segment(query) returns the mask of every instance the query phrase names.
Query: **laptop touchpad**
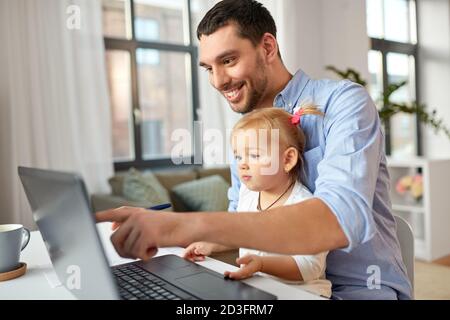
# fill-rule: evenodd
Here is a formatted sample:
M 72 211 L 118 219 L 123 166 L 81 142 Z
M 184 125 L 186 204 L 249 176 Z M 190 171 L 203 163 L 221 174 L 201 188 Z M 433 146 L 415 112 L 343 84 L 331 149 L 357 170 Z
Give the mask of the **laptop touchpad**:
M 178 257 L 170 256 L 172 255 L 168 255 L 166 256 L 162 256 L 157 258 L 157 263 L 171 269 L 177 269 L 191 266 L 194 264 L 191 262 Z
M 217 277 L 210 274 L 206 272 L 196 274 L 176 279 L 176 281 L 183 285 L 187 287 L 194 292 L 197 292 L 202 298 L 213 299 L 236 299 L 239 295 L 237 296 L 236 288 L 232 288 L 237 286 L 239 282 L 234 282 L 225 280 L 221 277 Z

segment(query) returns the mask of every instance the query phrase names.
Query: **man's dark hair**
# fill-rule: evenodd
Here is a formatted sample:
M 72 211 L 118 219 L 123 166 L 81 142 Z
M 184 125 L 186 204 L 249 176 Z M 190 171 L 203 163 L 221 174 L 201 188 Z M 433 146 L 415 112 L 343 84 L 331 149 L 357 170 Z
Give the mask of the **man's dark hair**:
M 238 26 L 238 35 L 243 38 L 248 39 L 252 42 L 254 46 L 258 45 L 265 33 L 271 33 L 276 39 L 277 30 L 275 22 L 269 11 L 259 2 L 252 0 L 224 0 L 219 2 L 211 9 L 207 13 L 200 23 L 197 29 L 197 36 L 200 41 L 202 35 L 208 36 L 212 34 L 222 27 L 228 25 L 233 22 Z

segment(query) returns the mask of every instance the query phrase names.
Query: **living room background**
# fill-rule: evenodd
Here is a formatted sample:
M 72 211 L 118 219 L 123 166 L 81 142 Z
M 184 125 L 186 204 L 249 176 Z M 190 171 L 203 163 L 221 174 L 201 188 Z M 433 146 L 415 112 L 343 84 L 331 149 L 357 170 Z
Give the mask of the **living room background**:
M 193 119 L 201 120 L 203 128 L 218 130 L 225 135 L 239 117 L 231 111 L 224 99 L 209 85 L 206 73 L 200 72 L 190 55 L 197 54 L 196 25 L 205 13 L 217 0 L 190 0 L 190 14 L 182 10 L 184 1 L 135 0 L 135 33 L 140 40 L 133 56 L 140 64 L 142 70 L 148 70 L 167 59 L 177 67 L 167 69 L 172 76 L 165 78 L 158 72 L 159 89 L 169 83 L 173 91 L 149 90 L 154 80 L 149 73 L 130 70 L 132 57 L 110 47 L 114 42 L 104 41 L 115 33 L 126 39 L 131 29 L 111 30 L 112 34 L 105 34 L 104 15 L 106 4 L 117 2 L 125 15 L 131 15 L 131 1 L 53 0 L 39 0 L 39 5 L 23 0 L 2 2 L 0 36 L 8 44 L 0 54 L 0 62 L 3 75 L 1 79 L 1 136 L 0 179 L 3 184 L 9 186 L 0 196 L 2 222 L 17 222 L 32 225 L 31 213 L 18 180 L 16 169 L 18 165 L 25 165 L 80 172 L 87 182 L 90 193 L 109 192 L 108 180 L 113 174 L 113 164 L 123 155 L 128 156 L 139 147 L 152 166 L 167 165 L 167 151 L 170 128 L 183 127 L 191 130 Z M 343 68 L 350 67 L 360 71 L 364 78 L 369 79 L 368 54 L 370 47 L 366 25 L 366 1 L 362 0 L 266 0 L 262 3 L 272 12 L 279 29 L 278 37 L 283 60 L 292 73 L 301 68 L 314 78 L 334 77 L 324 66 L 331 65 Z M 423 0 L 417 3 L 418 37 L 418 85 L 422 100 L 434 108 L 450 123 L 450 92 L 446 88 L 450 82 L 450 5 L 448 0 L 436 0 L 431 3 Z M 172 20 L 174 11 L 183 21 L 191 21 L 191 43 L 186 43 L 186 27 L 170 34 L 161 41 L 154 41 L 164 29 L 148 17 L 149 12 L 145 7 L 163 7 L 161 14 L 169 15 L 171 23 L 179 23 Z M 450 156 L 450 143 L 426 128 L 422 134 L 424 155 L 430 157 Z M 157 138 L 136 138 L 128 127 L 133 117 L 150 120 L 140 131 Z M 66 10 L 72 5 L 78 6 L 82 17 L 80 29 L 71 30 L 65 25 L 71 13 Z M 210 156 L 205 154 L 202 161 L 205 167 L 224 166 Z M 123 108 L 116 115 L 123 118 L 122 124 L 115 123 L 114 104 L 117 98 Z M 114 63 L 127 67 L 130 73 L 118 69 L 111 78 Z M 179 105 L 182 112 L 165 110 L 164 106 Z M 119 98 L 117 91 L 110 90 L 113 83 L 126 94 Z M 145 110 L 137 109 L 142 101 Z M 113 149 L 122 144 L 125 139 L 125 147 Z M 49 11 L 56 18 L 48 18 Z M 434 32 L 438 24 L 439 32 Z

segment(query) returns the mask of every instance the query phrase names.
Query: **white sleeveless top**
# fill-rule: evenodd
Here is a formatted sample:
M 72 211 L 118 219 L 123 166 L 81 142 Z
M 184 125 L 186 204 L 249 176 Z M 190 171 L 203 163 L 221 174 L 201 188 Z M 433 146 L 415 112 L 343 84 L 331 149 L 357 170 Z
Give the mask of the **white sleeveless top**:
M 327 251 L 316 255 L 296 255 L 292 256 L 296 262 L 303 277 L 304 281 L 290 281 L 282 279 L 263 273 L 257 273 L 261 275 L 275 278 L 280 281 L 284 282 L 291 285 L 297 285 L 302 289 L 306 290 L 315 294 L 329 298 L 331 295 L 331 282 L 325 278 L 326 261 Z M 259 193 L 249 190 L 243 183 L 240 188 L 239 201 L 237 211 L 244 212 L 257 212 L 257 209 Z M 283 205 L 291 205 L 313 197 L 310 191 L 299 182 L 297 180 L 289 197 Z M 262 256 L 273 256 L 280 255 L 271 253 L 243 248 L 240 248 L 240 257 L 250 254 Z

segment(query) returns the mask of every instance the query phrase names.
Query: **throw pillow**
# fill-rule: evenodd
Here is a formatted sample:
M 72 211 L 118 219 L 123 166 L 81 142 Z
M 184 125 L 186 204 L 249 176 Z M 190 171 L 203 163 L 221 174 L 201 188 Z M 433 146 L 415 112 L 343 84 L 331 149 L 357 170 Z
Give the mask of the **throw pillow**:
M 179 197 L 190 211 L 227 211 L 228 205 L 227 192 L 230 185 L 219 175 L 212 176 L 180 184 L 174 187 L 172 190 L 177 197 Z
M 167 190 L 163 187 L 155 176 L 152 172 L 147 172 L 144 174 L 133 168 L 128 171 L 128 173 L 124 176 L 123 187 L 123 195 L 126 199 L 130 201 L 141 202 L 147 202 L 151 205 L 157 205 L 161 204 L 170 203 L 170 198 Z
M 108 181 L 111 187 L 112 193 L 113 195 L 118 196 L 122 196 L 123 194 L 123 182 L 124 178 L 123 174 L 116 174 L 116 175 L 110 178 L 109 179 Z

